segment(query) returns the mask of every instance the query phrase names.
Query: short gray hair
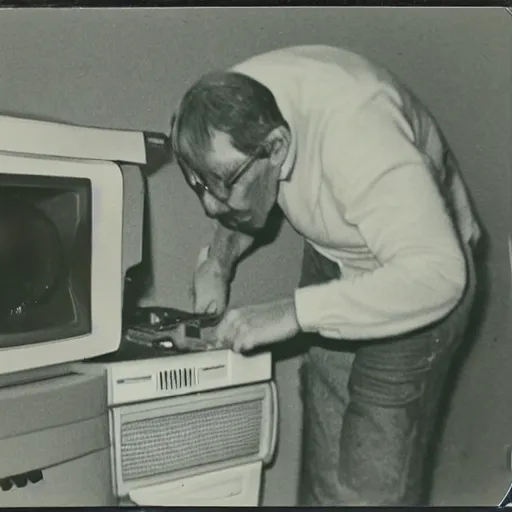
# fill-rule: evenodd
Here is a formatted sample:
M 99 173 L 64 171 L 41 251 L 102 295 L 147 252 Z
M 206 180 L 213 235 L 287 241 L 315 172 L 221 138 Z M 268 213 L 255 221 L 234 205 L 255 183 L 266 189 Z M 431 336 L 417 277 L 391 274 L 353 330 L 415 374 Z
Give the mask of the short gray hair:
M 276 101 L 270 90 L 259 82 L 243 74 L 229 71 L 207 73 L 186 92 L 171 119 L 172 139 L 172 150 L 196 169 L 206 169 L 205 156 L 211 148 L 211 139 L 213 131 L 220 131 L 229 135 L 234 148 L 245 154 L 250 155 L 260 146 L 271 131 L 280 126 L 288 126 L 279 109 Z

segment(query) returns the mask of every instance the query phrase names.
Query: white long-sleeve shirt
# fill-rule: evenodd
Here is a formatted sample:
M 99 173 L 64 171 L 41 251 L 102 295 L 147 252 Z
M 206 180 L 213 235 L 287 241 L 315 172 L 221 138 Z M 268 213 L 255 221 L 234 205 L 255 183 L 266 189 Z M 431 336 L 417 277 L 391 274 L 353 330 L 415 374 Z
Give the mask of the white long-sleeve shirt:
M 295 304 L 298 321 L 303 330 L 334 338 L 359 339 L 389 336 L 409 331 L 440 319 L 456 305 L 463 293 L 466 282 L 465 259 L 458 238 L 467 243 L 479 237 L 479 229 L 473 216 L 464 185 L 458 172 L 448 175 L 442 159 L 447 148 L 431 116 L 416 98 L 386 71 L 353 53 L 327 46 L 303 46 L 279 50 L 255 57 L 232 68 L 257 80 L 271 90 L 291 131 L 291 146 L 282 170 L 278 202 L 293 228 L 327 258 L 338 263 L 342 274 L 341 279 L 295 290 Z

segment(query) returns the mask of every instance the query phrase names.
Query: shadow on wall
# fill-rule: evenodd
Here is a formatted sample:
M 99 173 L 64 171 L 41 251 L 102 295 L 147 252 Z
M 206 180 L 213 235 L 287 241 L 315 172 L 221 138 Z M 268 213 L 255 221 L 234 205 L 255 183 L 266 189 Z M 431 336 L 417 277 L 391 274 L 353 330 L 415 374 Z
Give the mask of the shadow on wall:
M 477 279 L 474 304 L 466 330 L 465 339 L 454 356 L 451 370 L 448 375 L 448 380 L 446 384 L 446 390 L 441 399 L 439 418 L 434 435 L 433 444 L 436 449 L 440 447 L 452 402 L 462 369 L 477 341 L 481 336 L 481 331 L 489 303 L 490 295 L 490 275 L 488 267 L 490 244 L 490 237 L 477 212 L 474 212 L 482 231 L 480 239 L 473 253 Z M 440 452 L 435 449 L 430 451 L 430 457 L 426 462 L 426 477 L 427 481 L 425 487 L 427 494 L 425 498 L 425 503 L 430 503 L 436 468 Z
M 140 303 L 140 301 L 150 293 L 154 287 L 153 258 L 152 250 L 153 244 L 153 231 L 151 228 L 151 207 L 147 179 L 144 179 L 144 199 L 143 222 L 142 257 L 141 263 L 128 270 L 126 276 L 123 303 L 123 320 L 130 318 L 134 310 Z

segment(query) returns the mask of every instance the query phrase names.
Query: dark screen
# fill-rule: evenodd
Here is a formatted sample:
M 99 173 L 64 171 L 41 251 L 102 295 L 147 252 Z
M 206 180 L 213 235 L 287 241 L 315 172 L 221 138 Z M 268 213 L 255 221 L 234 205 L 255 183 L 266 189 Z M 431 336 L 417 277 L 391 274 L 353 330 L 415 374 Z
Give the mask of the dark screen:
M 89 179 L 0 174 L 0 289 L 0 348 L 32 344 L 87 334 L 91 329 L 91 289 L 92 237 L 91 185 Z

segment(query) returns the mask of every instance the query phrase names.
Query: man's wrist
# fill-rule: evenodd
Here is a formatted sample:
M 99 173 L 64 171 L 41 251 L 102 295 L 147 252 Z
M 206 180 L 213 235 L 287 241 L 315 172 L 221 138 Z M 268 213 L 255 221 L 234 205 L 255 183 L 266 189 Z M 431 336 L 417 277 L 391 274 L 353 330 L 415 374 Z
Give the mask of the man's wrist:
M 286 322 L 290 327 L 290 329 L 294 330 L 300 330 L 300 325 L 298 321 L 296 309 L 295 304 L 295 300 L 294 296 L 292 296 L 287 298 L 280 301 L 279 302 L 282 308 Z

